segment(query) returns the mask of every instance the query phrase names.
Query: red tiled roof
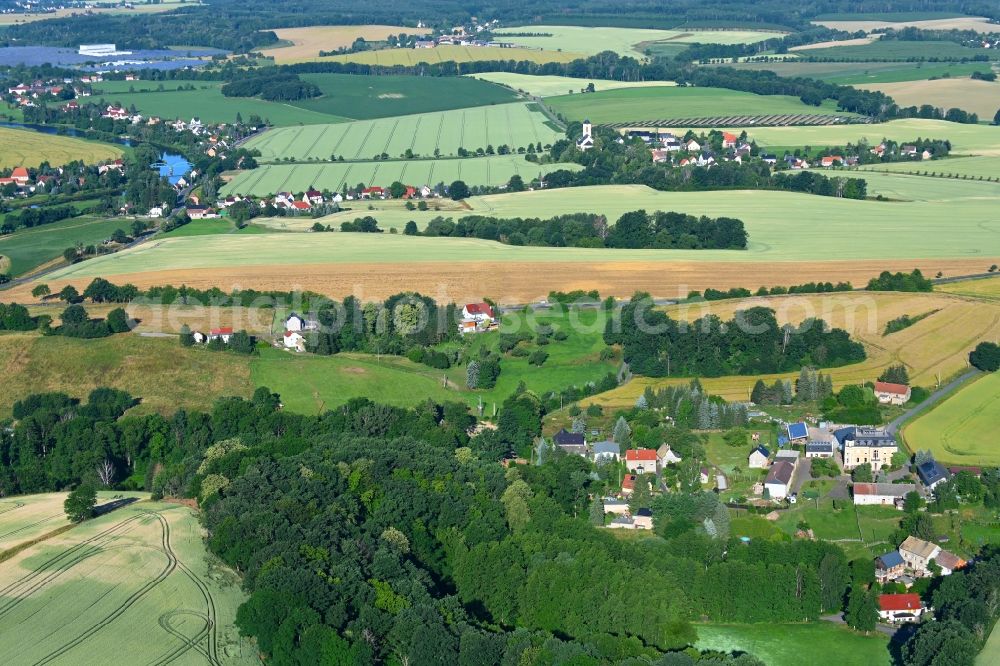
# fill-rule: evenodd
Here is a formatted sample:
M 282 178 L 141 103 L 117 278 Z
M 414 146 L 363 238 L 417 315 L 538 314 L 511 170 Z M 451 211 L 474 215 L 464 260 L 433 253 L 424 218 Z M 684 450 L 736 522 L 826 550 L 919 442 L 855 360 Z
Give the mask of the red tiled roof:
M 211 329 L 210 333 L 213 335 L 232 334 L 234 329 L 231 327 L 221 327 L 219 328 Z
M 634 489 L 634 485 L 637 477 L 631 474 L 625 476 L 622 483 L 622 490 Z
M 469 314 L 482 314 L 492 318 L 494 314 L 491 306 L 484 302 L 476 303 L 466 304 L 465 307 Z
M 14 168 L 11 174 L 12 178 L 16 179 L 20 178 L 25 179 L 29 178 L 29 174 L 28 169 L 22 166 Z
M 655 450 L 646 448 L 642 449 L 630 449 L 626 451 L 626 461 L 654 461 L 657 459 Z
M 311 207 L 308 203 L 301 201 L 294 201 L 292 204 L 296 209 L 303 210 L 309 209 Z
M 879 604 L 882 611 L 895 611 L 918 610 L 922 607 L 919 595 L 915 594 L 883 594 L 879 596 Z
M 907 385 L 879 381 L 875 383 L 875 393 L 887 393 L 899 395 L 905 395 L 908 389 Z

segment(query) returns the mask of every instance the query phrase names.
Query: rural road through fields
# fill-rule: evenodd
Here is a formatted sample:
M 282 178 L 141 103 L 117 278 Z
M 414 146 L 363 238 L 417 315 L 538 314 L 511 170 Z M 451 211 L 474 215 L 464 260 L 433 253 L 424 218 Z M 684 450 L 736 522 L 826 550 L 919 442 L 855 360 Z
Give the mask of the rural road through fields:
M 887 431 L 894 435 L 898 436 L 899 430 L 906 421 L 925 411 L 981 373 L 979 370 L 973 368 L 931 393 L 928 398 L 896 418 L 887 425 Z

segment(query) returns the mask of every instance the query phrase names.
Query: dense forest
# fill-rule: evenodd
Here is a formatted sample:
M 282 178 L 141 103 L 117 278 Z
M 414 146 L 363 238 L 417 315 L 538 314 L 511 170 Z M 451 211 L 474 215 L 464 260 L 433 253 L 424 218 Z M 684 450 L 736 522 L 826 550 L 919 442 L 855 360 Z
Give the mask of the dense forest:
M 589 213 L 566 214 L 545 220 L 536 218 L 515 218 L 503 219 L 485 216 L 464 216 L 456 222 L 449 218 L 437 217 L 431 220 L 422 232 L 417 232 L 415 224 L 405 231 L 411 235 L 482 238 L 514 245 L 528 245 L 558 247 L 597 247 L 643 249 L 665 249 L 669 248 L 692 249 L 746 249 L 747 237 L 742 221 L 731 218 L 718 218 L 698 217 L 681 213 L 659 211 L 652 213 L 641 210 L 624 214 L 613 226 L 604 215 Z
M 604 338 L 606 343 L 622 345 L 624 358 L 633 373 L 652 377 L 675 376 L 698 376 L 707 377 L 785 372 L 806 367 L 834 367 L 864 360 L 866 355 L 862 344 L 851 340 L 846 330 L 828 327 L 822 320 L 809 319 L 796 326 L 778 324 L 774 311 L 764 307 L 755 307 L 737 312 L 734 320 L 724 321 L 712 314 L 692 322 L 676 321 L 657 308 L 648 294 L 638 293 L 607 323 Z

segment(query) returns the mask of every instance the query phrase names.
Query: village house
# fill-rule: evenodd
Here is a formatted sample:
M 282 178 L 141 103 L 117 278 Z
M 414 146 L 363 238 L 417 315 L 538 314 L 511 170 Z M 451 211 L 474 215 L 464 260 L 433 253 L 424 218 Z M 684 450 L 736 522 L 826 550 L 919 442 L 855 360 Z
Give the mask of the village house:
M 284 325 L 286 331 L 301 332 L 305 327 L 306 321 L 294 312 L 292 312 L 286 319 Z
M 575 433 L 562 429 L 553 436 L 553 441 L 555 445 L 566 453 L 578 455 L 585 457 L 589 454 L 584 433 Z
M 793 466 L 798 464 L 799 455 L 799 451 L 794 449 L 782 449 L 777 451 L 774 457 L 774 462 L 782 461 L 791 463 Z
M 890 624 L 910 623 L 917 622 L 925 610 L 918 594 L 880 594 L 879 599 L 879 616 L 881 620 Z
M 946 576 L 965 567 L 967 563 L 964 559 L 946 550 L 941 550 L 933 561 L 941 568 L 941 575 Z
M 375 198 L 380 199 L 385 199 L 385 192 L 383 188 L 378 186 L 370 186 L 361 190 L 360 195 L 360 199 L 371 199 Z
M 233 333 L 233 327 L 220 327 L 211 329 L 207 339 L 208 343 L 219 338 L 224 343 L 228 344 Z
M 875 561 L 875 568 L 876 580 L 881 584 L 894 580 L 905 573 L 906 565 L 905 561 L 897 549 L 878 557 Z
M 849 427 L 837 431 L 835 434 L 842 444 L 844 468 L 849 471 L 861 465 L 866 464 L 871 466 L 873 472 L 878 472 L 881 468 L 890 466 L 893 455 L 899 450 L 896 438 L 884 430 L 868 427 Z
M 928 565 L 941 551 L 940 547 L 935 544 L 920 539 L 911 535 L 907 537 L 899 547 L 899 552 L 906 563 L 908 569 L 920 576 L 925 576 L 929 575 Z
M 770 498 L 779 500 L 787 497 L 789 493 L 789 489 L 795 468 L 793 463 L 783 460 L 776 460 L 772 466 L 765 480 L 764 486 Z
M 932 458 L 917 466 L 917 473 L 922 483 L 928 490 L 932 490 L 949 479 L 950 475 L 948 471 L 942 465 Z
M 623 479 L 622 484 L 621 495 L 624 497 L 628 497 L 634 492 L 635 484 L 637 480 L 637 476 L 634 474 L 628 474 Z
M 653 529 L 653 518 L 651 510 L 648 508 L 639 508 L 633 516 L 634 526 L 635 529 L 646 529 L 650 530 Z
M 207 340 L 207 336 L 203 333 L 195 330 L 192 334 L 193 339 L 196 344 L 204 344 Z
M 311 189 L 304 193 L 302 201 L 315 205 L 320 205 L 325 202 L 323 194 L 319 191 Z
M 908 493 L 917 490 L 914 484 L 866 483 L 855 483 L 853 487 L 853 499 L 855 505 L 870 505 L 901 506 L 903 500 Z
M 735 147 L 739 139 L 737 135 L 727 132 L 723 132 L 722 147 L 725 148 Z
M 104 118 L 109 118 L 117 120 L 121 120 L 126 119 L 129 115 L 128 111 L 123 108 L 109 105 L 101 116 Z
M 490 304 L 483 302 L 476 303 L 464 304 L 462 311 L 462 315 L 463 319 L 479 322 L 493 320 L 495 317 L 493 309 Z
M 593 461 L 597 464 L 613 461 L 618 461 L 620 458 L 620 447 L 618 443 L 611 441 L 603 441 L 594 444 L 592 448 Z
M 305 338 L 297 331 L 286 330 L 283 335 L 283 344 L 286 349 L 293 349 L 298 352 L 305 352 Z
M 875 396 L 881 404 L 901 405 L 909 401 L 911 396 L 911 390 L 909 385 L 877 381 L 874 387 Z
M 626 468 L 631 472 L 637 474 L 655 474 L 657 471 L 657 455 L 655 450 L 646 448 L 639 449 L 630 449 L 625 452 Z
M 628 502 L 617 498 L 603 498 L 604 514 L 611 513 L 617 515 L 622 515 L 630 513 Z
M 293 201 L 291 204 L 291 208 L 297 211 L 302 212 L 308 211 L 311 209 L 311 205 L 305 201 Z
M 669 444 L 662 444 L 657 450 L 657 460 L 661 469 L 666 466 L 676 464 L 682 461 L 682 457 L 673 452 Z
M 701 146 L 696 140 L 692 139 L 684 143 L 684 149 L 689 152 L 697 152 L 701 150 Z
M 704 467 L 700 469 L 699 478 L 699 482 L 703 485 L 707 484 L 710 478 L 709 469 Z
M 12 170 L 10 178 L 20 187 L 26 186 L 30 181 L 30 174 L 27 168 L 19 165 Z
M 769 449 L 761 445 L 754 449 L 748 456 L 748 467 L 751 469 L 763 469 L 767 467 L 770 455 Z

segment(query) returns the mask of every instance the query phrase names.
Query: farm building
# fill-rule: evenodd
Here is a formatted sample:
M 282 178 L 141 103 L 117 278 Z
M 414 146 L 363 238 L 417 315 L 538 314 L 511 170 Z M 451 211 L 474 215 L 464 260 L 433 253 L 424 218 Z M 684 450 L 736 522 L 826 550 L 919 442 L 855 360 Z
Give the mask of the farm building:
M 884 404 L 901 405 L 909 401 L 911 395 L 911 391 L 910 387 L 906 385 L 880 381 L 875 383 L 874 391 L 876 397 L 880 403 Z
M 782 461 L 776 461 L 772 466 L 765 480 L 764 486 L 771 499 L 784 499 L 788 494 L 795 467 L 792 462 Z
M 930 561 L 937 557 L 941 550 L 939 546 L 933 543 L 925 541 L 911 535 L 907 537 L 899 547 L 899 552 L 906 563 L 907 568 L 919 575 L 924 576 L 929 575 L 929 571 L 927 567 Z
M 806 443 L 805 452 L 805 458 L 832 458 L 834 455 L 833 444 L 829 441 L 810 441 Z
M 578 455 L 586 457 L 588 452 L 585 435 L 581 433 L 573 433 L 562 429 L 554 435 L 553 441 L 558 448 L 567 453 Z
M 611 441 L 604 441 L 593 444 L 593 458 L 595 463 L 600 463 L 619 460 L 620 456 L 620 447 L 618 443 Z
M 893 506 L 901 502 L 908 493 L 917 490 L 914 484 L 864 483 L 855 483 L 853 487 L 853 499 L 855 505 L 882 505 Z
M 752 469 L 762 469 L 767 467 L 770 454 L 768 449 L 763 446 L 758 446 L 748 455 L 748 467 Z
M 658 462 L 661 467 L 678 463 L 682 461 L 682 458 L 674 452 L 668 444 L 662 444 L 657 450 L 657 456 Z
M 809 434 L 807 425 L 803 421 L 798 423 L 791 423 L 786 426 L 786 432 L 789 441 L 793 443 L 807 441 Z

